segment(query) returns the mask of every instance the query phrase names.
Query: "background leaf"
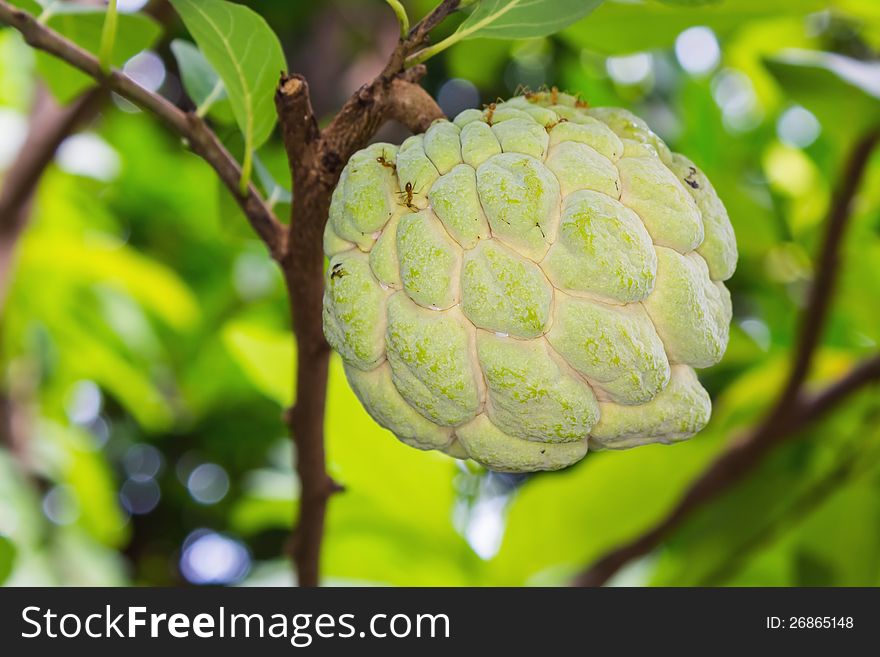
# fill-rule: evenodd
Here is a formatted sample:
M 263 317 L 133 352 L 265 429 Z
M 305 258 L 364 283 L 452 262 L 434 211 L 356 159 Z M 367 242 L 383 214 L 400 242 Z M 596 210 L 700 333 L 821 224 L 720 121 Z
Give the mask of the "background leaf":
M 225 344 L 230 354 L 242 369 L 245 375 L 258 390 L 284 407 L 292 403 L 294 395 L 293 389 L 295 360 L 292 333 L 273 330 L 241 321 L 233 321 L 224 327 L 222 335 Z
M 224 82 L 236 120 L 245 138 L 245 152 L 243 168 L 243 181 L 250 180 L 253 152 L 269 138 L 276 122 L 276 111 L 274 105 L 274 91 L 282 72 L 286 70 L 285 58 L 277 36 L 261 16 L 245 6 L 219 0 L 172 0 L 173 5 L 203 53 Z
M 840 139 L 848 141 L 871 125 L 877 125 L 880 121 L 880 63 L 863 62 L 840 55 L 811 51 L 791 50 L 765 61 L 766 66 L 789 96 L 815 114 L 825 129 Z
M 587 21 L 579 22 L 561 32 L 562 37 L 584 47 L 588 47 L 607 54 L 617 54 L 651 50 L 671 46 L 680 32 L 695 25 L 709 27 L 722 37 L 747 27 L 754 21 L 794 16 L 803 17 L 827 7 L 825 0 L 734 0 L 697 7 L 664 4 L 651 0 L 609 0 L 597 9 Z
M 478 37 L 508 39 L 541 37 L 551 34 L 584 17 L 599 5 L 604 0 L 482 0 L 460 26 L 458 32 L 465 38 L 474 38 Z
M 99 9 L 78 7 L 76 11 L 53 12 L 46 25 L 97 56 L 101 43 L 105 12 Z M 135 14 L 119 14 L 118 19 L 117 34 L 110 61 L 113 66 L 119 67 L 134 55 L 151 46 L 159 36 L 161 28 L 151 17 Z M 42 52 L 37 52 L 37 67 L 50 89 L 60 102 L 66 103 L 94 84 L 94 80 L 60 60 Z
M 216 119 L 224 123 L 231 123 L 235 121 L 224 83 L 196 45 L 181 39 L 176 39 L 170 43 L 170 48 L 176 59 L 184 87 L 197 108 L 202 108 L 210 100 L 209 114 Z
M 9 576 L 13 569 L 16 552 L 14 544 L 6 537 L 0 536 L 0 586 Z
M 42 0 L 41 2 L 37 2 L 37 0 L 10 0 L 11 4 L 20 8 L 34 15 L 39 15 L 44 7 L 46 0 Z

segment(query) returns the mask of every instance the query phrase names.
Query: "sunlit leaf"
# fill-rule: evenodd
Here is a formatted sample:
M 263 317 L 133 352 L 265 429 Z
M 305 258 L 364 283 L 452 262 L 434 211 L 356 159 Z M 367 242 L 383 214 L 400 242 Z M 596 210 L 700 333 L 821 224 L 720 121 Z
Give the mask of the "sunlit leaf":
M 747 570 L 752 559 L 762 560 L 762 553 L 782 550 L 793 567 L 788 574 L 791 579 L 781 583 L 791 585 L 858 585 L 873 581 L 879 573 L 880 508 L 876 494 L 876 483 L 865 480 L 866 468 L 877 472 L 877 441 L 865 424 L 863 406 L 856 402 L 847 412 L 825 421 L 806 436 L 775 451 L 737 486 L 694 515 L 668 542 L 659 559 L 652 583 L 663 585 L 690 585 L 757 584 L 763 581 Z M 860 518 L 858 523 L 846 522 L 846 518 Z M 801 560 L 805 553 L 811 556 L 807 564 Z M 868 412 L 870 426 L 876 421 Z
M 94 448 L 87 437 L 78 430 L 55 423 L 44 422 L 39 429 L 39 435 L 53 451 L 43 453 L 54 454 L 50 462 L 42 465 L 56 480 L 70 487 L 73 492 L 76 508 L 76 523 L 96 541 L 107 546 L 118 547 L 127 540 L 129 529 L 119 506 L 116 482 L 102 454 Z
M 285 407 L 291 404 L 293 400 L 295 354 L 293 334 L 275 330 L 242 321 L 232 321 L 222 328 L 223 340 L 226 348 L 255 388 L 268 397 Z
M 229 520 L 231 528 L 243 536 L 252 536 L 266 530 L 277 529 L 289 530 L 294 523 L 298 506 L 297 502 L 292 500 L 263 498 L 247 496 L 238 501 L 232 509 Z
M 0 535 L 0 585 L 9 577 L 13 569 L 16 553 L 15 547 L 11 540 Z
M 276 121 L 276 112 L 274 104 L 274 92 L 280 76 L 286 67 L 283 51 L 276 35 L 261 16 L 245 6 L 220 0 L 171 0 L 174 6 L 207 59 L 223 80 L 238 124 L 245 138 L 245 155 L 243 169 L 243 183 L 250 179 L 253 152 L 269 138 Z
M 119 289 L 130 295 L 147 310 L 157 315 L 169 325 L 179 330 L 190 328 L 199 316 L 198 302 L 193 293 L 176 274 L 161 264 L 108 238 L 93 238 L 89 241 L 76 243 L 75 249 L 71 240 L 59 235 L 50 237 L 42 236 L 26 249 L 22 264 L 37 270 L 63 272 L 81 284 L 86 283 L 98 283 Z
M 174 415 L 169 401 L 157 387 L 144 368 L 131 362 L 110 345 L 105 344 L 99 337 L 85 332 L 72 323 L 66 327 L 56 327 L 57 335 L 64 351 L 71 355 L 76 354 L 76 361 L 67 364 L 81 378 L 91 378 L 118 400 L 139 424 L 148 431 L 166 431 L 173 423 Z
M 474 583 L 472 571 L 480 561 L 453 527 L 452 516 L 455 499 L 454 476 L 456 469 L 454 460 L 436 452 L 422 452 L 399 442 L 391 433 L 377 425 L 366 413 L 347 384 L 338 357 L 331 360 L 326 429 L 330 473 L 347 489 L 330 504 L 324 561 L 326 574 L 331 577 L 399 585 L 458 585 Z

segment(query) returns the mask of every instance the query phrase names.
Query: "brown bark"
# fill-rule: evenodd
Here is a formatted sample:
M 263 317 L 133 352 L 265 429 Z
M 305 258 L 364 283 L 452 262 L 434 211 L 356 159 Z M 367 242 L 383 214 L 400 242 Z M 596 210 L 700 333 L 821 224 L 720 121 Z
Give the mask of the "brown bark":
M 296 468 L 301 484 L 299 516 L 291 547 L 301 586 L 315 586 L 319 584 L 320 556 L 328 498 L 342 488 L 327 475 L 323 431 L 329 358 L 329 348 L 323 336 L 322 321 L 323 271 L 324 262 L 322 238 L 333 189 L 346 162 L 355 151 L 364 147 L 383 123 L 395 118 L 415 131 L 422 131 L 443 114 L 434 101 L 416 82 L 424 73 L 424 67 L 387 76 L 382 75 L 352 96 L 323 132 L 319 130 L 312 110 L 306 80 L 295 75 L 283 78 L 276 94 L 276 104 L 291 171 L 294 201 L 288 237 L 288 250 L 282 262 L 297 343 L 296 401 L 287 418 L 296 449 Z

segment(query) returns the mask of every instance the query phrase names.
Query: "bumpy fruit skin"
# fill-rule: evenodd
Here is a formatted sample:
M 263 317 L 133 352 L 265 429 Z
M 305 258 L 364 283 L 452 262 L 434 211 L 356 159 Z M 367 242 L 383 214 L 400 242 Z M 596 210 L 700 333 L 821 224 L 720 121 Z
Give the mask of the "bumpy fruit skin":
M 686 157 L 672 152 L 642 120 L 619 108 L 586 108 L 569 95 L 544 93 L 517 97 L 482 110 L 470 109 L 396 145 L 379 143 L 358 152 L 348 161 L 333 196 L 323 244 L 329 261 L 324 300 L 324 330 L 329 343 L 342 357 L 350 385 L 370 415 L 404 442 L 421 449 L 437 449 L 459 458 L 470 458 L 493 470 L 520 472 L 563 468 L 583 458 L 589 447 L 619 449 L 653 442 L 670 443 L 691 437 L 707 423 L 712 407 L 693 369 L 717 364 L 726 348 L 731 317 L 730 295 L 722 282 L 733 274 L 738 256 L 733 231 L 724 206 L 706 177 Z

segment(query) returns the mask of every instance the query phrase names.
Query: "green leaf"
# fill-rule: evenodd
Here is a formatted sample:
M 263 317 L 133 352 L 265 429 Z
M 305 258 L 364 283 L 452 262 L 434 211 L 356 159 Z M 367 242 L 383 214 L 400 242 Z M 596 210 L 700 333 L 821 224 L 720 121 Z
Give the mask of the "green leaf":
M 408 586 L 455 585 L 473 585 L 479 559 L 455 530 L 452 521 L 456 495 L 454 480 L 456 469 L 455 460 L 436 452 L 423 452 L 403 444 L 369 417 L 347 383 L 340 359 L 335 355 L 331 359 L 327 404 L 326 427 L 328 462 L 333 477 L 347 488 L 345 493 L 336 497 L 328 510 L 326 542 L 321 561 L 328 577 Z
M 77 243 L 73 249 L 69 236 L 58 235 L 52 238 L 44 238 L 29 244 L 23 256 L 23 264 L 37 271 L 60 272 L 70 280 L 74 280 L 81 284 L 102 284 L 124 291 L 146 309 L 161 319 L 170 326 L 181 331 L 192 328 L 200 314 L 198 302 L 194 294 L 173 270 L 107 237 L 97 237 L 87 243 Z
M 118 547 L 126 542 L 130 533 L 130 528 L 120 508 L 117 495 L 118 487 L 109 465 L 103 454 L 95 449 L 90 437 L 80 429 L 45 420 L 38 425 L 39 438 L 44 441 L 42 466 L 53 480 L 70 487 L 78 510 L 76 524 L 102 545 Z
M 295 357 L 293 333 L 271 329 L 241 320 L 234 320 L 226 325 L 222 331 L 223 341 L 230 355 L 257 390 L 285 407 L 292 403 L 294 395 L 293 389 Z
M 562 472 L 534 476 L 516 493 L 509 508 L 507 527 L 500 551 L 490 564 L 494 585 L 519 585 L 536 582 L 560 584 L 608 550 L 637 536 L 666 514 L 689 483 L 718 449 L 718 436 L 705 431 L 691 440 L 674 446 L 652 445 L 624 451 L 589 454 L 582 462 Z
M 474 6 L 472 12 L 452 35 L 432 46 L 425 48 L 406 61 L 411 66 L 422 62 L 462 40 L 476 38 L 507 39 L 522 39 L 544 37 L 555 33 L 584 17 L 605 0 L 483 0 Z
M 241 498 L 232 508 L 229 518 L 230 527 L 236 532 L 247 537 L 252 536 L 264 531 L 274 529 L 290 530 L 296 516 L 298 502 L 294 500 L 273 498 L 249 497 Z
M 14 564 L 16 553 L 15 545 L 6 537 L 0 536 L 0 585 L 8 578 L 12 571 Z
M 270 137 L 276 121 L 274 93 L 280 75 L 286 68 L 283 51 L 275 34 L 261 16 L 245 6 L 219 0 L 171 0 L 200 49 L 224 82 L 236 120 L 245 138 L 245 152 L 242 170 L 241 189 L 245 190 L 250 179 L 253 163 L 253 152 Z
M 185 40 L 177 39 L 171 42 L 170 47 L 179 67 L 184 88 L 197 106 L 197 113 L 201 116 L 208 114 L 222 123 L 233 123 L 235 120 L 224 84 L 217 73 L 198 48 L 193 44 Z
M 143 366 L 133 364 L 115 349 L 98 338 L 73 324 L 65 328 L 58 328 L 57 338 L 63 351 L 77 354 L 77 362 L 71 364 L 71 372 L 77 373 L 80 378 L 91 378 L 115 398 L 132 416 L 144 430 L 156 432 L 167 431 L 174 421 L 174 411 L 162 392 L 153 382 Z
M 292 201 L 292 193 L 276 181 L 272 173 L 259 157 L 255 155 L 254 162 L 258 178 L 266 193 L 269 204 L 272 205 L 279 203 L 290 205 Z
M 788 97 L 810 110 L 819 120 L 824 130 L 830 133 L 846 144 L 866 128 L 877 124 L 880 111 L 880 65 L 856 60 L 837 54 L 799 50 L 787 52 L 775 58 L 765 60 L 765 64 L 782 87 Z
M 622 54 L 671 47 L 680 32 L 692 26 L 707 26 L 722 38 L 744 28 L 753 26 L 756 21 L 781 19 L 787 17 L 805 17 L 809 14 L 827 9 L 826 0 L 734 0 L 697 7 L 667 4 L 647 0 L 623 1 L 607 1 L 586 21 L 573 25 L 561 33 L 561 37 L 578 47 L 584 47 L 606 54 Z
M 459 38 L 473 38 L 478 37 L 508 39 L 518 39 L 548 36 L 581 19 L 602 3 L 603 0 L 482 0 L 460 26 L 458 30 Z
M 77 11 L 53 12 L 46 25 L 71 40 L 84 49 L 97 56 L 100 50 L 105 18 L 105 11 L 98 9 L 79 7 Z M 112 66 L 122 66 L 128 59 L 152 45 L 160 35 L 161 29 L 157 22 L 148 16 L 132 14 L 119 14 L 115 42 L 109 60 Z M 39 51 L 37 57 L 38 70 L 55 96 L 64 104 L 95 83 L 93 79 L 53 56 Z
M 664 4 L 676 6 L 696 7 L 698 6 L 721 3 L 724 0 L 657 0 Z
M 45 4 L 45 0 L 39 3 L 35 0 L 9 0 L 12 5 L 24 10 L 34 15 L 39 15 L 43 9 L 43 5 Z

